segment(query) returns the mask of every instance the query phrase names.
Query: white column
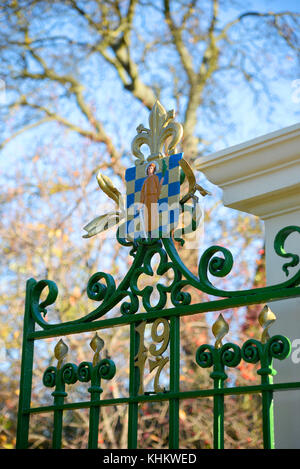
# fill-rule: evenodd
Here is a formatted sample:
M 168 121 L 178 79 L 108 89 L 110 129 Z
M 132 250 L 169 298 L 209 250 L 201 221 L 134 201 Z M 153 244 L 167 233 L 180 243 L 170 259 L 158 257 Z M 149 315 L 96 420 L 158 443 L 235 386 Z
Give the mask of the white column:
M 266 271 L 267 285 L 277 284 L 288 279 L 282 269 L 283 264 L 289 261 L 278 256 L 274 250 L 274 239 L 279 230 L 290 225 L 300 226 L 300 123 L 246 142 L 197 160 L 197 168 L 204 173 L 209 181 L 223 189 L 223 202 L 225 206 L 258 216 L 264 221 L 265 229 L 266 259 Z M 273 380 L 279 382 L 300 381 L 300 298 L 272 302 L 269 305 L 278 319 L 270 329 L 270 335 L 283 334 L 290 338 L 293 346 L 292 355 L 284 361 L 274 361 L 274 366 L 278 373 Z M 300 448 L 300 390 L 275 392 L 275 434 L 276 448 Z M 285 251 L 300 255 L 300 233 L 295 233 L 288 237 L 285 244 Z M 290 269 L 290 276 L 299 269 L 299 265 Z

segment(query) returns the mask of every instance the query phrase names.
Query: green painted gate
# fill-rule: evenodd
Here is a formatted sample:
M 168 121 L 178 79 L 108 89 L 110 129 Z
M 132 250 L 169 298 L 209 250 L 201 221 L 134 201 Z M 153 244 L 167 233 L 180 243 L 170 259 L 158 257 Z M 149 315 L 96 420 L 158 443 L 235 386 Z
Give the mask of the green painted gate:
M 198 399 L 211 396 L 213 400 L 213 429 L 214 449 L 224 448 L 224 396 L 259 393 L 262 397 L 262 412 L 264 448 L 274 448 L 273 405 L 274 392 L 289 389 L 300 389 L 300 382 L 284 383 L 273 383 L 274 370 L 273 365 L 274 359 L 282 360 L 288 357 L 291 351 L 290 339 L 280 335 L 269 337 L 268 328 L 275 318 L 268 305 L 263 308 L 259 318 L 262 334 L 260 341 L 249 338 L 244 344 L 223 342 L 229 327 L 221 314 L 211 329 L 216 339 L 214 344 L 203 344 L 198 347 L 194 361 L 199 367 L 211 369 L 212 388 L 186 391 L 180 390 L 180 359 L 181 355 L 180 326 L 182 317 L 256 304 L 265 304 L 270 302 L 300 296 L 300 269 L 295 275 L 289 275 L 289 268 L 299 264 L 299 257 L 292 253 L 287 253 L 284 248 L 286 238 L 293 232 L 300 232 L 300 227 L 290 226 L 280 230 L 274 241 L 274 248 L 277 255 L 288 261 L 282 267 L 287 276 L 287 280 L 279 284 L 261 288 L 237 291 L 225 291 L 214 286 L 209 277 L 227 277 L 233 266 L 233 257 L 229 250 L 220 246 L 210 246 L 200 258 L 197 275 L 193 274 L 180 259 L 176 246 L 182 239 L 172 237 L 128 239 L 122 236 L 120 225 L 117 232 L 117 241 L 128 249 L 133 262 L 122 281 L 117 286 L 112 275 L 102 272 L 94 273 L 87 284 L 87 297 L 97 303 L 97 307 L 80 319 L 63 323 L 54 324 L 47 320 L 47 307 L 55 303 L 58 293 L 56 284 L 50 280 L 27 280 L 23 338 L 17 438 L 17 448 L 28 448 L 30 418 L 34 414 L 47 412 L 53 420 L 52 448 L 62 448 L 63 412 L 72 409 L 89 409 L 89 448 L 97 448 L 102 406 L 128 405 L 128 448 L 136 449 L 139 423 L 139 403 L 158 401 L 169 401 L 169 449 L 180 449 L 179 432 L 179 404 L 182 399 Z M 130 326 L 128 395 L 124 397 L 101 399 L 102 388 L 119 372 L 113 358 L 101 358 L 100 353 L 103 343 L 97 332 L 108 329 Z M 46 369 L 43 376 L 43 386 L 53 389 L 53 404 L 45 406 L 31 406 L 31 396 L 35 342 L 57 336 L 58 341 L 54 352 L 57 364 Z M 64 363 L 68 348 L 63 340 L 58 338 L 92 331 L 96 332 L 91 344 L 94 355 L 92 360 L 79 363 Z M 242 361 L 259 364 L 257 373 L 260 377 L 260 385 L 228 386 L 228 369 L 237 367 Z M 167 285 L 162 279 L 156 283 L 159 300 L 154 307 L 151 302 L 152 286 L 140 289 L 138 282 L 141 275 L 153 276 L 151 262 L 154 256 L 158 256 L 160 260 L 157 274 L 163 279 L 165 272 L 173 272 L 173 281 Z M 90 397 L 88 401 L 74 402 L 65 402 L 70 385 L 79 381 L 86 384 Z M 149 360 L 150 370 L 155 370 L 154 388 L 152 392 L 145 392 L 144 387 L 145 360 Z M 210 296 L 213 300 L 192 304 L 192 296 L 186 290 L 189 286 Z M 152 343 L 150 347 L 145 347 L 145 329 L 150 323 Z M 169 363 L 169 384 L 162 386 L 163 369 Z M 110 318 L 108 313 L 118 305 L 120 313 L 117 317 Z M 109 192 L 107 180 L 101 179 L 102 186 Z M 169 356 L 162 355 L 168 350 Z M 187 198 L 181 203 L 182 208 Z

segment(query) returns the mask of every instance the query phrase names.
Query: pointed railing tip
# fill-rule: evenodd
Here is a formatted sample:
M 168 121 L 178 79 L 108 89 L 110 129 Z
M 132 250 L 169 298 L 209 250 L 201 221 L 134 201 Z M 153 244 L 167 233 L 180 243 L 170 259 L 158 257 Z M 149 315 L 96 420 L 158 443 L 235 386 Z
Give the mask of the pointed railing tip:
M 54 353 L 55 357 L 58 361 L 57 365 L 57 369 L 60 369 L 63 361 L 68 352 L 68 347 L 62 339 L 60 339 L 58 343 L 56 345 L 54 349 Z
M 266 343 L 270 337 L 268 330 L 272 324 L 277 320 L 276 316 L 273 312 L 269 307 L 268 305 L 265 305 L 261 312 L 260 313 L 258 319 L 259 323 L 263 329 L 263 331 L 261 337 L 261 341 L 262 343 Z
M 100 352 L 103 348 L 104 347 L 104 343 L 103 339 L 98 336 L 97 332 L 96 332 L 90 343 L 90 346 L 94 352 L 93 362 L 93 366 L 95 366 L 99 363 L 100 359 Z
M 215 338 L 216 338 L 215 347 L 216 348 L 220 348 L 222 345 L 222 340 L 229 331 L 229 326 L 227 322 L 225 320 L 222 314 L 220 313 L 218 318 L 214 323 L 212 327 L 212 331 Z

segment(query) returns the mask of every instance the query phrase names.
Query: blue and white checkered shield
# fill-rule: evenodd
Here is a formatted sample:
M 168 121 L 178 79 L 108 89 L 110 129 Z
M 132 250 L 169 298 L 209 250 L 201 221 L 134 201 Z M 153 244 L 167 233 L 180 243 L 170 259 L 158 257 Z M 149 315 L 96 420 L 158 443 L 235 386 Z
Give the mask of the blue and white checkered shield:
M 180 169 L 179 162 L 182 157 L 182 153 L 178 153 L 155 161 L 156 167 L 157 168 L 155 173 L 158 177 L 160 182 L 163 177 L 163 183 L 161 187 L 160 196 L 158 202 L 159 226 L 155 233 L 151 233 L 151 237 L 169 237 L 171 232 L 178 223 L 179 213 L 180 181 Z M 144 213 L 144 209 L 141 203 L 141 194 L 143 185 L 147 177 L 147 171 L 148 163 L 150 162 L 127 169 L 125 174 L 126 186 L 126 201 L 127 219 L 125 224 L 126 238 L 133 239 L 148 237 L 150 234 L 146 232 Z

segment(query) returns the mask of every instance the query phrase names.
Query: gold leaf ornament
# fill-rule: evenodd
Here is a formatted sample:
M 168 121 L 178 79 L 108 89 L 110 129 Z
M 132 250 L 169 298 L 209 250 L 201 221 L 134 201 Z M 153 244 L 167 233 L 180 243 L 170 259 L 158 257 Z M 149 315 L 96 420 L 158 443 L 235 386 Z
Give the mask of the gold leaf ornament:
M 260 313 L 258 319 L 260 324 L 263 329 L 261 340 L 262 343 L 266 343 L 269 340 L 270 336 L 268 330 L 272 324 L 276 321 L 276 316 L 270 308 L 269 308 L 266 304 Z
M 54 349 L 54 353 L 55 357 L 58 361 L 57 365 L 57 369 L 60 369 L 62 365 L 64 359 L 68 352 L 68 347 L 61 338 L 58 343 L 56 345 Z
M 96 176 L 100 189 L 113 200 L 116 204 L 118 211 L 112 211 L 105 214 L 97 217 L 82 228 L 88 233 L 84 235 L 83 234 L 83 238 L 89 238 L 97 234 L 105 231 L 117 225 L 125 216 L 125 206 L 123 197 L 119 190 L 116 188 L 110 178 L 98 172 L 97 176 Z
M 98 172 L 97 176 L 97 179 L 99 186 L 103 192 L 107 194 L 110 198 L 114 200 L 117 206 L 123 213 L 124 209 L 124 202 L 122 194 L 120 192 L 114 185 L 110 178 Z
M 227 322 L 225 320 L 222 314 L 220 314 L 218 318 L 215 322 L 212 327 L 212 331 L 215 338 L 216 338 L 215 347 L 216 348 L 220 348 L 222 345 L 222 340 L 229 331 L 229 326 Z
M 211 193 L 209 192 L 201 186 L 196 183 L 196 178 L 194 173 L 191 167 L 188 162 L 184 159 L 183 158 L 178 162 L 181 167 L 187 179 L 189 187 L 188 188 L 188 192 L 181 198 L 180 202 L 182 205 L 192 198 L 195 198 L 195 192 L 198 190 L 203 197 L 207 195 L 211 195 Z
M 99 233 L 107 230 L 118 224 L 123 217 L 122 216 L 120 212 L 117 212 L 113 211 L 106 214 L 97 217 L 90 222 L 83 228 L 88 233 L 82 236 L 84 238 L 89 238 Z
M 103 339 L 99 337 L 97 333 L 96 333 L 92 339 L 90 343 L 90 346 L 94 352 L 93 362 L 93 366 L 96 366 L 100 361 L 100 352 L 103 348 L 104 347 L 104 343 Z

